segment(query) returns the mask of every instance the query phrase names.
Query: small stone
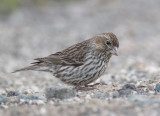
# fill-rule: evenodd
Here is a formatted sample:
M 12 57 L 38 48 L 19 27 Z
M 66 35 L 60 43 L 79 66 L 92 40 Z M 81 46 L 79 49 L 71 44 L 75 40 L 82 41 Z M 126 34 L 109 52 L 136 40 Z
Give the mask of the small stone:
M 160 92 L 160 82 L 156 84 L 155 89 L 156 92 Z
M 45 92 L 45 94 L 48 100 L 49 99 L 53 98 L 64 99 L 69 99 L 67 98 L 75 97 L 76 93 L 76 91 L 72 89 L 64 88 L 47 88 Z
M 112 97 L 115 98 L 120 97 L 120 95 L 118 91 L 114 91 L 112 94 Z
M 27 98 L 27 96 L 23 94 L 19 95 L 18 96 L 18 100 L 26 100 Z
M 46 103 L 42 100 L 36 100 L 35 99 L 34 104 L 40 105 L 44 105 Z
M 16 96 L 20 95 L 19 94 L 19 92 L 17 91 L 10 91 L 7 93 L 7 97 Z
M 1 95 L 0 96 L 0 105 L 2 103 L 6 103 L 9 99 Z
M 148 84 L 148 88 L 150 91 L 154 91 L 155 88 L 153 84 L 149 85 Z
M 87 94 L 85 98 L 85 99 L 90 100 L 91 98 L 91 96 Z
M 123 86 L 122 89 L 120 89 L 116 91 L 112 94 L 112 97 L 115 98 L 123 96 L 128 96 L 134 92 L 132 91 L 137 91 L 136 87 L 134 86 L 136 85 L 131 84 L 127 84 Z
M 32 100 L 42 100 L 46 101 L 45 95 L 43 95 L 39 93 L 34 93 L 32 94 L 28 96 L 27 95 L 27 99 Z
M 137 88 L 142 88 L 147 86 L 146 83 L 145 83 L 141 81 L 139 82 L 137 82 L 136 85 Z
M 9 88 L 6 88 L 5 90 L 7 93 L 11 91 Z
M 29 94 L 33 93 L 33 91 L 29 89 L 27 89 L 23 91 L 23 94 Z
M 77 102 L 81 101 L 80 100 L 80 98 L 78 97 L 74 97 L 74 100 Z
M 119 89 L 118 91 L 120 96 L 127 96 L 131 94 L 132 92 L 132 90 L 130 89 Z
M 123 86 L 122 89 L 128 89 L 135 90 L 136 92 L 136 88 L 135 85 L 131 84 L 127 84 Z

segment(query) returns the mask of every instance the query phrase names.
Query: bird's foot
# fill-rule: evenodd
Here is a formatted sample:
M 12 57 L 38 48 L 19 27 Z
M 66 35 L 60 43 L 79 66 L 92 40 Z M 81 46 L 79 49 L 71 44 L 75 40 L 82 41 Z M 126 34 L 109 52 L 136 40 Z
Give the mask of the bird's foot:
M 98 85 L 100 85 L 100 83 L 96 83 L 92 85 L 85 85 L 85 87 L 94 87 Z
M 93 88 L 96 86 L 101 84 L 100 83 L 96 83 L 92 85 L 77 86 L 74 88 L 77 90 L 82 90 L 87 91 L 96 89 L 97 88 Z

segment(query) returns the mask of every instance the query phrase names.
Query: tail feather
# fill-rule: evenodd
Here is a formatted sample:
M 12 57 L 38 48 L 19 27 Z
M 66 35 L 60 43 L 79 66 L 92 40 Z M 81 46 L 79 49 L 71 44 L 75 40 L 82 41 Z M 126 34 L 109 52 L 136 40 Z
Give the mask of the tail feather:
M 20 69 L 16 70 L 13 72 L 12 73 L 20 72 L 21 71 L 33 70 L 37 70 L 38 72 L 37 68 L 38 70 L 39 66 L 33 65 L 31 66 L 30 66 Z
M 16 70 L 13 72 L 11 73 L 14 73 L 22 71 L 26 71 L 30 70 L 37 71 L 42 71 L 51 72 L 50 67 L 49 66 L 45 66 L 35 65 L 31 65 L 33 66 L 29 66 L 21 69 Z

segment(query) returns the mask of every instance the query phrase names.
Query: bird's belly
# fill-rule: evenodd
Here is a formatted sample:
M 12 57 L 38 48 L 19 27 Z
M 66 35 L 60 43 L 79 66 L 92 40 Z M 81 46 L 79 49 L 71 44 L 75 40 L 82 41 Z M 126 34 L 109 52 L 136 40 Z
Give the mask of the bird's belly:
M 83 73 L 85 75 L 79 78 L 82 78 L 83 81 L 79 82 L 82 84 L 88 84 L 96 80 L 104 73 L 107 68 L 107 66 L 106 62 L 102 62 L 104 61 L 97 63 L 98 64 L 87 66 L 89 67 L 85 69 Z
M 86 62 L 86 63 L 82 65 L 77 67 L 75 66 L 62 66 L 54 73 L 54 77 L 55 76 L 60 79 L 64 82 L 75 85 L 84 85 L 92 82 L 99 78 L 105 71 L 107 67 L 107 63 L 102 61 L 96 61 L 98 62 L 91 61 L 93 62 Z

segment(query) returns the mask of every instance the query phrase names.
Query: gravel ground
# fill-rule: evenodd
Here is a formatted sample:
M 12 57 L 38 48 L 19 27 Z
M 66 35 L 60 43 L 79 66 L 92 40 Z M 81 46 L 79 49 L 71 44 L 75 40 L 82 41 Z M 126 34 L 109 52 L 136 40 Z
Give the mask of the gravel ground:
M 160 112 L 160 85 L 159 81 L 160 77 L 160 32 L 159 34 L 160 26 L 160 1 L 158 0 L 120 0 L 88 0 L 84 1 L 55 2 L 51 2 L 41 6 L 31 6 L 21 7 L 9 15 L 8 16 L 0 15 L 0 51 L 1 55 L 0 62 L 0 115 L 9 116 L 37 116 L 49 115 L 62 116 L 76 115 L 79 116 L 125 116 L 159 116 Z M 94 90 L 86 91 L 77 91 L 71 86 L 66 85 L 55 78 L 50 74 L 43 72 L 32 72 L 32 71 L 13 74 L 11 72 L 17 69 L 28 65 L 34 58 L 46 56 L 57 51 L 59 51 L 71 45 L 89 38 L 93 35 L 104 32 L 114 32 L 120 40 L 119 57 L 112 56 L 108 71 L 96 82 L 102 82 Z

